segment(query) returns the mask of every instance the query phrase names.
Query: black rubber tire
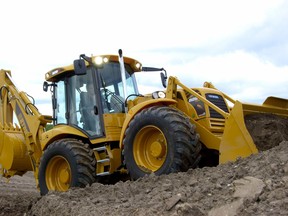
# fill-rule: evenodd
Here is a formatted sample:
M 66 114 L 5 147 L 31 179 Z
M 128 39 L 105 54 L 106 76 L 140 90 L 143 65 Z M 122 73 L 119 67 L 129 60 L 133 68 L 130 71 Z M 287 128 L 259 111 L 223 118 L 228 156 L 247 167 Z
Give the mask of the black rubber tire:
M 58 157 L 62 158 L 68 162 L 71 170 L 71 180 L 69 184 L 69 188 L 74 187 L 85 187 L 86 185 L 90 185 L 95 182 L 96 176 L 96 160 L 92 149 L 90 149 L 88 144 L 84 144 L 82 141 L 75 139 L 62 139 L 54 142 L 49 145 L 42 156 L 40 161 L 39 174 L 39 184 L 41 196 L 47 194 L 49 190 L 47 185 L 46 178 L 46 170 L 48 165 L 50 161 L 53 161 L 53 158 Z
M 159 169 L 154 171 L 155 175 L 165 174 L 182 171 L 186 171 L 190 168 L 196 168 L 200 160 L 201 143 L 199 141 L 199 136 L 195 131 L 195 127 L 183 113 L 175 108 L 164 106 L 153 106 L 145 109 L 138 113 L 130 123 L 125 133 L 125 139 L 123 140 L 124 146 L 124 162 L 131 178 L 135 180 L 146 175 L 151 173 L 151 170 L 146 170 L 138 166 L 134 157 L 133 149 L 135 145 L 134 141 L 137 134 L 143 128 L 151 126 L 152 127 L 157 127 L 165 137 L 167 148 L 165 160 Z

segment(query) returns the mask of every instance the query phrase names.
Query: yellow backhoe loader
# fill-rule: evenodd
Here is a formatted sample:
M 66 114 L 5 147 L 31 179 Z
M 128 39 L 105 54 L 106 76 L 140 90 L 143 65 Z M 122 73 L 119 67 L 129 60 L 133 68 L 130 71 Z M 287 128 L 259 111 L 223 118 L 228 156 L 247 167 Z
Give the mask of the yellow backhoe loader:
M 137 179 L 151 173 L 158 175 L 187 170 L 200 166 L 215 165 L 235 160 L 239 157 L 245 157 L 259 152 L 245 125 L 244 119 L 246 115 L 257 113 L 272 113 L 287 118 L 288 114 L 288 103 L 286 99 L 271 97 L 267 99 L 263 105 L 244 104 L 234 100 L 214 87 L 211 83 L 205 83 L 203 88 L 190 88 L 181 83 L 176 77 L 169 77 L 168 84 L 166 88 L 167 74 L 163 68 L 142 67 L 141 63 L 134 59 L 123 56 L 120 49 L 118 55 L 102 55 L 89 57 L 82 55 L 69 66 L 56 68 L 46 73 L 42 90 L 51 92 L 53 116 L 42 115 L 31 101 L 26 93 L 18 90 L 11 79 L 11 72 L 6 70 L 0 70 L 0 169 L 2 176 L 9 178 L 15 175 L 22 175 L 28 171 L 33 171 L 37 185 L 42 196 L 52 190 L 65 191 L 72 187 L 83 187 L 97 181 L 106 180 L 116 174 L 127 174 L 132 179 Z M 138 91 L 135 74 L 142 71 L 161 71 L 161 80 L 166 91 L 158 91 L 142 96 Z M 49 130 L 45 129 L 49 123 L 53 123 L 53 128 Z M 235 105 L 229 108 L 227 101 Z

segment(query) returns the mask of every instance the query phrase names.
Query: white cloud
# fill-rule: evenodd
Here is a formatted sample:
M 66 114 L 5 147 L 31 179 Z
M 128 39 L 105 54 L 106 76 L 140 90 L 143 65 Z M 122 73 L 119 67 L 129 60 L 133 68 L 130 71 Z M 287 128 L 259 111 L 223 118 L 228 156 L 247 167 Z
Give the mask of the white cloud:
M 192 87 L 197 87 L 194 85 L 200 85 L 206 81 L 212 82 L 217 88 L 231 95 L 236 99 L 248 101 L 259 102 L 263 101 L 265 97 L 272 95 L 284 97 L 288 97 L 288 90 L 285 85 L 288 81 L 288 66 L 284 67 L 278 67 L 266 61 L 262 61 L 258 56 L 240 50 L 215 56 L 203 56 L 186 64 L 173 66 L 170 70 L 173 71 L 181 71 L 174 74 L 181 80 L 182 80 Z M 186 78 L 190 76 L 190 80 Z
M 205 81 L 212 82 L 218 89 L 223 91 L 235 99 L 248 102 L 262 103 L 266 97 L 271 95 L 288 98 L 288 91 L 286 84 L 288 81 L 288 66 L 282 67 L 277 67 L 270 62 L 261 60 L 257 55 L 246 52 L 242 50 L 235 50 L 237 51 L 210 56 L 201 56 L 195 59 L 187 60 L 182 62 L 180 61 L 176 64 L 168 64 L 175 56 L 166 55 L 172 58 L 170 59 L 161 59 L 166 63 L 165 68 L 169 75 L 175 76 L 184 84 L 190 87 L 201 87 Z M 144 74 L 143 72 L 138 80 L 140 88 L 142 93 L 147 93 L 151 91 L 159 90 L 163 89 L 160 78 L 159 73 L 151 74 Z M 149 88 L 144 86 L 149 83 Z M 181 55 L 176 56 L 181 59 Z M 162 67 L 161 63 L 158 67 Z
M 0 68 L 12 70 L 13 77 L 19 87 L 40 101 L 50 100 L 50 94 L 42 92 L 42 83 L 46 72 L 56 67 L 70 64 L 81 54 L 117 53 L 118 48 L 122 48 L 125 55 L 139 59 L 145 66 L 164 67 L 170 75 L 176 75 L 184 83 L 191 86 L 201 85 L 205 80 L 213 82 L 216 86 L 241 99 L 248 100 L 255 98 L 262 98 L 264 94 L 276 94 L 282 96 L 288 95 L 285 86 L 287 82 L 287 63 L 278 68 L 270 61 L 264 60 L 255 49 L 251 54 L 243 41 L 235 41 L 239 35 L 251 34 L 252 30 L 263 26 L 268 22 L 271 27 L 276 20 L 278 10 L 286 11 L 282 8 L 288 5 L 281 1 L 258 0 L 252 1 L 231 1 L 227 0 L 211 1 L 194 1 L 182 0 L 176 1 L 164 0 L 154 1 L 150 0 L 144 1 L 125 0 L 121 1 L 94 1 L 90 0 L 76 1 L 45 1 L 28 0 L 26 1 L 5 1 L 0 3 L 1 10 L 0 17 L 1 32 L 0 37 Z M 162 88 L 159 74 L 155 74 L 154 79 L 150 73 L 148 78 L 141 77 L 139 86 L 147 91 Z M 240 45 L 230 49 L 226 45 L 232 41 Z M 266 31 L 262 31 L 261 39 L 265 38 Z M 281 36 L 280 32 L 273 34 L 273 37 Z M 261 50 L 265 50 L 265 44 L 261 44 Z M 278 53 L 276 48 L 274 56 Z M 226 44 L 225 49 L 221 47 Z

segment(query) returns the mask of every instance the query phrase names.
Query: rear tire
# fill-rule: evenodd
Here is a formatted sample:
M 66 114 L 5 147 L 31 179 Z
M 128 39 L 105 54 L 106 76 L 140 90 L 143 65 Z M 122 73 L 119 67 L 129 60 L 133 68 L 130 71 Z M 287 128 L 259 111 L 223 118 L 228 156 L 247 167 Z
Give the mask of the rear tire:
M 124 146 L 124 161 L 128 171 L 132 179 L 137 179 L 153 172 L 157 175 L 165 174 L 182 171 L 186 171 L 190 168 L 196 168 L 200 159 L 201 144 L 198 140 L 198 135 L 196 134 L 194 126 L 185 115 L 175 108 L 163 106 L 156 106 L 147 108 L 138 113 L 130 123 L 125 133 Z
M 47 194 L 49 190 L 58 191 L 66 191 L 72 187 L 84 187 L 89 184 L 90 185 L 95 182 L 96 170 L 96 160 L 93 151 L 89 148 L 88 144 L 83 144 L 80 140 L 72 139 L 62 139 L 54 142 L 48 146 L 43 155 L 40 162 L 39 173 L 39 184 L 41 196 Z

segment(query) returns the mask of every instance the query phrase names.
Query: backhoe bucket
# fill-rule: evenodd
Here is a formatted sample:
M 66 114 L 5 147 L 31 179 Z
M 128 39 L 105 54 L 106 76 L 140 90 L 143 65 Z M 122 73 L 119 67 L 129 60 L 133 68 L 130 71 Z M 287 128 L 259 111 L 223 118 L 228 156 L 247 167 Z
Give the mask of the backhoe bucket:
M 28 152 L 26 149 L 25 140 L 22 132 L 19 128 L 15 128 L 10 126 L 7 126 L 3 127 L 0 123 L 0 154 L 1 174 L 5 176 L 6 177 L 10 177 L 6 175 L 12 175 L 17 174 L 17 175 L 25 173 L 27 171 L 32 170 L 32 168 Z
M 265 128 L 260 129 L 261 119 L 262 118 L 277 120 L 281 119 L 281 122 L 283 119 L 283 128 L 281 129 L 284 134 L 281 134 L 281 138 L 288 139 L 288 100 L 280 98 L 272 97 L 268 97 L 262 105 L 256 105 L 241 103 L 238 101 L 235 102 L 234 106 L 231 111 L 229 116 L 226 120 L 224 131 L 221 141 L 219 150 L 220 154 L 219 163 L 225 163 L 229 161 L 234 161 L 240 157 L 247 157 L 252 154 L 255 154 L 264 149 L 260 146 L 263 145 L 262 141 L 269 138 L 265 132 Z M 256 136 L 261 136 L 260 133 L 265 135 L 261 142 L 256 142 Z M 247 127 L 249 119 L 254 123 L 253 128 Z M 252 129 L 254 133 L 251 134 Z M 277 127 L 274 128 L 277 130 Z

